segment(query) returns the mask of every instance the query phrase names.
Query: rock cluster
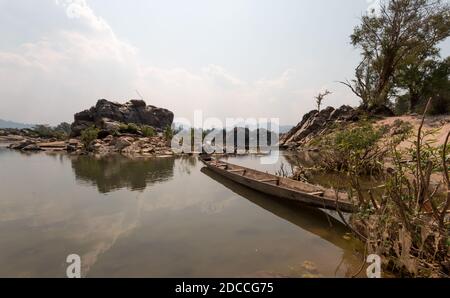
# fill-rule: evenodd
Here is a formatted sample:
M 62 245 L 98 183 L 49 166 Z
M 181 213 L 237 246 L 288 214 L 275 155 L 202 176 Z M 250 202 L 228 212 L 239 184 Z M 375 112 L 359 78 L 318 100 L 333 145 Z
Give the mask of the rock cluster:
M 354 122 L 359 120 L 361 112 L 357 109 L 344 105 L 337 109 L 329 107 L 321 111 L 313 110 L 305 115 L 300 123 L 280 138 L 280 145 L 282 148 L 295 149 L 305 145 L 314 137 L 322 134 L 334 124 L 341 122 Z
M 134 135 L 128 135 L 114 136 L 110 135 L 102 139 L 94 140 L 89 146 L 88 151 L 100 155 L 107 155 L 116 153 L 125 155 L 142 156 L 167 156 L 174 155 L 168 143 L 162 135 L 146 138 Z M 79 155 L 84 154 L 87 152 L 81 142 L 77 139 L 72 139 L 65 141 L 57 141 L 49 142 L 48 140 L 36 139 L 31 138 L 29 139 L 24 139 L 18 142 L 9 145 L 9 148 L 14 150 L 29 151 L 66 151 L 73 154 Z
M 174 115 L 170 110 L 148 105 L 142 100 L 132 100 L 124 104 L 112 102 L 105 99 L 100 99 L 94 107 L 76 114 L 71 129 L 71 136 L 76 137 L 80 135 L 83 130 L 89 127 L 95 126 L 100 129 L 110 133 L 118 129 L 121 124 L 127 124 L 132 123 L 140 125 L 146 125 L 151 126 L 158 131 L 160 131 L 173 124 Z
M 150 137 L 142 137 L 134 135 L 124 135 L 117 137 L 110 135 L 105 138 L 93 141 L 89 146 L 89 150 L 95 154 L 104 155 L 108 155 L 114 153 L 119 153 L 124 155 L 137 156 L 171 156 L 173 153 L 167 140 L 161 135 Z
M 73 139 L 66 141 L 57 141 L 49 139 L 33 138 L 24 138 L 18 142 L 12 143 L 7 147 L 14 150 L 29 151 L 75 151 L 82 148 L 81 144 L 77 139 Z

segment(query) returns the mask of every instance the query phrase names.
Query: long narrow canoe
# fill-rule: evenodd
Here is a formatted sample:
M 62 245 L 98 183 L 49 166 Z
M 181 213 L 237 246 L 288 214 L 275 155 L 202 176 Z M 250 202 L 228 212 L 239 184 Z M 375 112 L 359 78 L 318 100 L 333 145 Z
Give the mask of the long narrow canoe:
M 331 210 L 338 210 L 344 212 L 350 213 L 354 211 L 354 206 L 350 201 L 347 194 L 330 189 L 323 188 L 323 187 L 289 179 L 228 163 L 207 157 L 201 156 L 200 158 L 205 165 L 214 172 L 240 184 L 255 190 L 269 195 L 275 197 L 300 202 L 313 207 Z

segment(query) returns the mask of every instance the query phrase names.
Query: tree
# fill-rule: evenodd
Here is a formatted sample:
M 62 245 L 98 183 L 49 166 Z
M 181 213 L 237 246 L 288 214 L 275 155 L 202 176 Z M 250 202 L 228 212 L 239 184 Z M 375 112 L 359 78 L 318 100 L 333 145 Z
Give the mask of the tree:
M 424 89 L 424 94 L 432 98 L 429 114 L 448 114 L 450 110 L 450 57 L 447 57 L 443 62 L 439 63 L 436 68 L 432 73 L 427 82 Z M 423 100 L 421 106 L 425 106 L 425 102 Z
M 54 128 L 55 131 L 60 132 L 68 136 L 71 132 L 71 126 L 70 124 L 66 122 L 62 122 Z
M 320 93 L 315 97 L 317 106 L 317 109 L 320 113 L 321 109 L 322 103 L 325 97 L 333 93 L 327 90 L 324 91 L 326 92 Z
M 38 124 L 40 125 L 36 125 L 33 127 L 33 131 L 37 134 L 38 137 L 45 138 L 51 138 L 55 136 L 55 135 L 54 131 L 50 125 L 46 124 Z
M 398 91 L 397 84 L 399 72 L 406 65 L 414 65 L 420 58 L 424 61 L 434 56 L 439 52 L 437 44 L 449 36 L 450 28 L 450 9 L 447 3 L 443 4 L 441 0 L 386 0 L 381 3 L 379 13 L 371 12 L 363 16 L 360 25 L 355 28 L 351 38 L 352 45 L 361 49 L 362 61 L 356 69 L 354 81 L 341 82 L 348 86 L 362 101 L 362 107 L 367 108 L 389 105 L 389 101 Z
M 450 73 L 450 57 L 440 61 L 433 58 L 406 65 L 401 69 L 397 85 L 408 92 L 401 97 L 408 103 L 407 107 L 399 110 L 413 112 L 422 112 L 428 98 L 433 98 L 430 110 L 430 114 L 444 114 L 450 112 L 450 83 L 449 79 Z M 402 100 L 397 100 L 396 106 L 400 105 Z

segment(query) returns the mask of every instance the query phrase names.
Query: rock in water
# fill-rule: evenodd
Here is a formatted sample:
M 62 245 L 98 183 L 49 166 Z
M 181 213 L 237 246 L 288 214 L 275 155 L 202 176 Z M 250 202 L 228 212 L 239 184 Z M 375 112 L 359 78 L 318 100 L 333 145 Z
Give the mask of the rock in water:
M 83 130 L 94 125 L 100 129 L 108 130 L 117 128 L 122 123 L 128 124 L 131 123 L 151 126 L 158 130 L 162 130 L 173 123 L 174 115 L 171 111 L 146 104 L 144 100 L 132 100 L 124 104 L 121 104 L 109 101 L 105 99 L 102 99 L 97 102 L 96 106 L 92 107 L 88 110 L 75 114 L 71 137 L 76 137 L 80 135 L 82 130 Z
M 21 149 L 24 151 L 40 151 L 43 149 L 36 144 L 31 144 Z

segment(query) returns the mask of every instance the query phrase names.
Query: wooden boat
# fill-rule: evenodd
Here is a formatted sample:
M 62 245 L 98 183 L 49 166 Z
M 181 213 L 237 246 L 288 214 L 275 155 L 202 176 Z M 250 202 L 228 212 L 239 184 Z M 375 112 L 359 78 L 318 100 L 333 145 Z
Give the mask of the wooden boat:
M 207 156 L 200 156 L 200 158 L 207 167 L 216 173 L 242 185 L 246 186 L 252 189 L 274 197 L 300 202 L 313 207 L 350 213 L 354 211 L 354 206 L 348 198 L 347 194 L 318 186 L 277 176 L 217 160 Z

